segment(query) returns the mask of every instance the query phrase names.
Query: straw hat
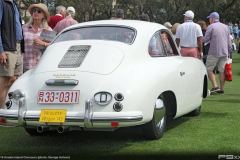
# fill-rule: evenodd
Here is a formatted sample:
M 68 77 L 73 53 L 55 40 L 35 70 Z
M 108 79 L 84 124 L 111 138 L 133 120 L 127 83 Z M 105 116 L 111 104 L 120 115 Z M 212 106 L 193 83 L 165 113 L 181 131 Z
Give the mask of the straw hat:
M 48 22 L 50 19 L 50 15 L 48 11 L 48 9 L 46 5 L 42 3 L 37 3 L 39 4 L 33 4 L 29 6 L 28 10 L 31 15 L 33 14 L 32 9 L 35 8 L 39 8 L 45 13 L 45 17 L 47 20 Z

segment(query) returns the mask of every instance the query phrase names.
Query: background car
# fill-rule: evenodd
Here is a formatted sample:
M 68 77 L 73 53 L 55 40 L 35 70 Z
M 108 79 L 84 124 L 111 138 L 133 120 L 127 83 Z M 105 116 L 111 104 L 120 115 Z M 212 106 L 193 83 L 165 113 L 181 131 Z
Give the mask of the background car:
M 207 97 L 207 72 L 203 63 L 198 59 L 190 57 L 182 57 L 179 52 L 172 35 L 170 31 L 162 25 L 155 23 L 141 21 L 127 20 L 105 20 L 82 23 L 66 28 L 60 33 L 46 50 L 35 69 L 30 70 L 21 76 L 12 86 L 9 91 L 6 101 L 6 108 L 0 110 L 0 116 L 3 122 L 22 126 L 31 135 L 38 135 L 50 130 L 56 130 L 60 133 L 71 130 L 102 131 L 113 131 L 119 128 L 132 126 L 141 125 L 146 139 L 158 139 L 162 137 L 165 129 L 167 116 L 176 118 L 186 114 L 199 115 L 203 98 Z

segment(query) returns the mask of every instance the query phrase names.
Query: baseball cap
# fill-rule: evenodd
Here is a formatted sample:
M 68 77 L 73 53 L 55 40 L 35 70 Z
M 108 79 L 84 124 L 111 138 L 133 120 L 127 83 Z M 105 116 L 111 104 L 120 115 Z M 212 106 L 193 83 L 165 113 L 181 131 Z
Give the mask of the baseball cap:
M 213 12 L 206 18 L 219 18 L 219 14 L 217 12 Z
M 70 12 L 75 13 L 75 9 L 72 7 L 68 7 L 67 10 L 67 12 Z
M 190 10 L 189 10 L 185 12 L 186 13 L 182 15 L 185 15 L 186 17 L 193 18 L 194 18 L 194 13 Z
M 172 27 L 172 26 L 170 22 L 166 22 L 165 21 L 164 26 L 168 27 Z

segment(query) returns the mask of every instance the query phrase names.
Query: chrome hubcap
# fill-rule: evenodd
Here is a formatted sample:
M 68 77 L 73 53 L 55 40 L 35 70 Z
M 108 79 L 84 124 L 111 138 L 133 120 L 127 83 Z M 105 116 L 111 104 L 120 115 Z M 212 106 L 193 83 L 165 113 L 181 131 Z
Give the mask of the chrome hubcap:
M 160 120 L 162 121 L 156 121 L 155 124 L 156 122 L 156 127 L 159 133 L 160 131 L 161 133 L 161 129 L 162 130 L 165 119 L 164 117 Z M 155 120 L 156 120 L 156 119 L 155 118 Z
M 155 122 L 156 129 L 157 129 L 159 133 L 163 130 L 165 118 L 164 116 L 165 114 L 165 109 L 163 101 L 161 99 L 157 99 L 155 106 L 154 112 Z

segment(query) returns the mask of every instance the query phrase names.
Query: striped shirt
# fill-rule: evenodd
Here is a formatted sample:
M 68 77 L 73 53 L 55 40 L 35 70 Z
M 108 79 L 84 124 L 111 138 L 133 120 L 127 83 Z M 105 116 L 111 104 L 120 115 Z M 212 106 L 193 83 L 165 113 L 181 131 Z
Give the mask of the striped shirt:
M 32 28 L 32 25 L 29 26 L 25 24 L 25 25 L 22 26 L 24 39 L 25 45 L 25 53 L 23 55 L 23 64 L 24 68 L 29 69 L 30 69 L 36 66 L 42 55 L 42 50 L 36 48 L 36 47 L 33 43 L 35 38 L 39 38 L 43 28 L 40 27 L 35 33 L 33 26 Z M 51 27 L 49 27 L 48 30 L 52 31 Z
M 208 53 L 210 55 L 212 55 L 216 57 L 224 57 L 229 55 L 231 51 L 232 47 L 230 36 L 230 33 L 228 28 L 225 24 L 218 22 L 220 21 L 215 21 L 215 22 L 208 26 L 204 36 L 202 40 L 205 44 L 206 43 L 210 41 L 210 47 Z

